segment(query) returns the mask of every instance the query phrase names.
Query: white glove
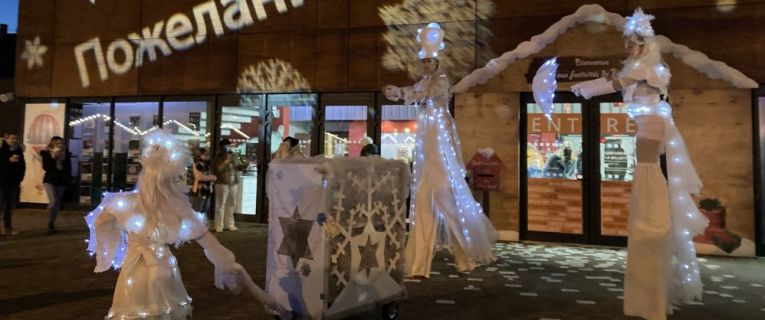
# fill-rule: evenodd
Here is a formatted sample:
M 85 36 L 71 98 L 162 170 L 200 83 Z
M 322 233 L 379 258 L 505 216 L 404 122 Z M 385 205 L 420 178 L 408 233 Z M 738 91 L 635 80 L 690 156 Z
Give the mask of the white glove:
M 230 251 L 219 243 L 213 235 L 208 232 L 202 237 L 196 241 L 204 248 L 204 252 L 209 261 L 214 264 L 215 274 L 215 285 L 218 289 L 227 290 L 237 295 L 243 288 L 242 280 L 245 269 L 235 261 L 235 255 Z
M 386 85 L 384 88 L 384 94 L 387 99 L 393 101 L 397 101 L 401 99 L 402 97 L 401 89 L 395 86 L 391 85 Z
M 571 86 L 571 90 L 575 95 L 580 96 L 586 99 L 590 99 L 592 97 L 616 92 L 614 89 L 612 81 L 608 80 L 603 77 L 597 79 L 581 82 Z

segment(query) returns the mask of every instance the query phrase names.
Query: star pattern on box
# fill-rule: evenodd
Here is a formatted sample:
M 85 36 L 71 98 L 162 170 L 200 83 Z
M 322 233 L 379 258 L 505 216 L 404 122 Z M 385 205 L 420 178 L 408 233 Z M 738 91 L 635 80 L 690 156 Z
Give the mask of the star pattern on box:
M 25 48 L 20 57 L 27 62 L 27 66 L 28 70 L 30 70 L 37 66 L 43 67 L 43 56 L 48 50 L 47 46 L 41 44 L 40 37 L 36 35 L 33 40 L 25 40 Z
M 312 256 L 308 241 L 308 237 L 314 224 L 314 220 L 307 220 L 301 219 L 300 213 L 297 206 L 291 218 L 279 217 L 279 222 L 281 226 L 284 236 L 277 252 L 280 255 L 290 256 L 293 268 L 297 268 L 297 265 L 300 258 L 307 259 L 312 259 Z
M 360 259 L 358 270 L 358 272 L 366 272 L 367 279 L 368 277 L 369 279 L 372 268 L 379 268 L 379 265 L 377 257 L 377 253 L 380 243 L 373 244 L 371 241 L 371 236 L 367 236 L 367 241 L 364 246 L 359 246 L 358 248 Z

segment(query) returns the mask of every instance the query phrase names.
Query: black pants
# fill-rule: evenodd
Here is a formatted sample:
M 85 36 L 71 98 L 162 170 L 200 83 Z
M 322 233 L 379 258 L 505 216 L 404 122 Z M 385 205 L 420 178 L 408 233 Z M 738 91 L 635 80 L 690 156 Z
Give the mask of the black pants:
M 8 186 L 0 186 L 0 198 L 2 198 L 3 216 L 3 220 L 4 226 L 7 230 L 12 227 L 12 210 L 16 201 L 18 195 L 19 189 L 19 185 L 12 185 Z

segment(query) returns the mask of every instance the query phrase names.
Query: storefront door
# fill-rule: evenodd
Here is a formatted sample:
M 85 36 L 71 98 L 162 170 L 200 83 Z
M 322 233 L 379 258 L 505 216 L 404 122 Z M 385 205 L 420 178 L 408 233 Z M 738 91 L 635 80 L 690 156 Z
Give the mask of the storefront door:
M 359 157 L 362 149 L 362 139 L 368 137 L 375 141 L 374 111 L 375 107 L 375 96 L 373 92 L 363 92 L 359 93 L 327 93 L 321 95 L 320 119 L 320 153 L 329 158 L 340 158 L 344 157 L 353 158 Z
M 628 117 L 618 95 L 585 101 L 568 93 L 556 93 L 555 112 L 551 121 L 547 119 L 535 103 L 531 94 L 522 94 L 521 123 L 521 239 L 619 245 L 626 243 L 626 228 L 629 211 L 630 189 L 634 164 L 634 136 L 636 129 L 634 122 Z
M 763 202 L 765 189 L 765 85 L 754 92 L 753 97 L 753 110 L 754 120 L 753 127 L 756 130 L 753 132 L 755 144 L 754 168 L 755 174 L 755 236 L 756 252 L 757 256 L 765 256 L 765 213 L 762 212 L 765 205 Z
M 246 95 L 224 96 L 218 97 L 217 107 L 216 126 L 218 130 L 216 138 L 211 144 L 213 152 L 211 156 L 214 165 L 217 153 L 222 152 L 219 142 L 223 139 L 229 139 L 234 153 L 244 162 L 248 164 L 247 168 L 238 174 L 238 182 L 234 191 L 234 196 L 236 203 L 234 212 L 241 214 L 243 220 L 252 221 L 264 221 L 264 217 L 256 218 L 256 214 L 260 212 L 259 208 L 263 199 L 260 190 L 264 190 L 261 180 L 264 173 L 265 154 L 269 151 L 265 137 L 265 95 L 259 94 Z M 215 207 L 219 204 L 214 201 Z M 213 208 L 213 212 L 218 208 Z

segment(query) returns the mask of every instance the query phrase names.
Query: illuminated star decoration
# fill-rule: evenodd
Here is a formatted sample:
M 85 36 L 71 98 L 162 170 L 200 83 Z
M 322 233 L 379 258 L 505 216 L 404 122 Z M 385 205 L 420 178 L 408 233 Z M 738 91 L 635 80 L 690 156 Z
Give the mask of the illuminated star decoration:
M 555 56 L 553 58 L 546 61 L 538 70 L 533 79 L 532 84 L 533 95 L 537 104 L 542 110 L 546 118 L 552 120 L 552 114 L 554 111 L 554 103 L 553 105 L 554 96 L 557 86 L 556 76 L 558 67 Z
M 311 259 L 312 255 L 308 242 L 308 237 L 311 231 L 314 221 L 308 220 L 300 219 L 299 209 L 296 207 L 292 218 L 279 217 L 279 221 L 284 235 L 282 242 L 277 253 L 280 255 L 290 256 L 293 268 L 296 268 L 300 258 Z
M 360 258 L 361 258 L 358 270 L 362 272 L 366 271 L 368 277 L 370 277 L 371 269 L 374 268 L 379 268 L 377 257 L 377 249 L 380 244 L 379 242 L 372 245 L 371 237 L 367 237 L 366 245 L 358 247 Z
M 33 41 L 25 40 L 25 49 L 21 56 L 22 59 L 27 61 L 28 70 L 30 70 L 37 66 L 43 67 L 43 56 L 47 51 L 47 47 L 41 44 L 39 36 L 36 36 Z

